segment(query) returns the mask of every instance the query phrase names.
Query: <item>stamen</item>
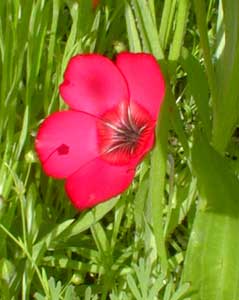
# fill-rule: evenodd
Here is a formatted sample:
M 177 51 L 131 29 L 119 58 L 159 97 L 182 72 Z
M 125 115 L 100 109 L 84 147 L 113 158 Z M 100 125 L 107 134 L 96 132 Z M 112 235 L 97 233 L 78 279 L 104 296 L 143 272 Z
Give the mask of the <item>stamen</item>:
M 132 119 L 130 107 L 130 105 L 127 110 L 129 123 L 130 123 L 132 129 L 133 128 L 137 133 L 138 129 L 135 125 L 135 124 Z
M 133 148 L 129 146 L 131 146 L 130 143 L 122 143 L 111 147 L 107 150 L 106 149 L 105 153 L 110 153 L 118 149 L 123 148 L 121 149 L 125 148 L 124 149 L 128 147 L 130 150 L 130 147 L 132 151 Z
M 119 106 L 105 113 L 102 117 L 98 125 L 99 143 L 99 148 L 102 158 L 113 164 L 125 164 L 135 157 L 141 157 L 145 153 L 145 149 L 149 149 L 148 142 L 149 137 L 153 142 L 152 136 L 154 128 L 154 124 L 149 114 L 142 108 L 134 103 L 132 107 L 125 103 L 119 105 Z
M 124 134 L 124 130 L 106 121 L 103 121 L 107 126 L 120 133 Z
M 143 132 L 146 127 L 147 129 L 147 125 L 145 124 L 146 125 L 141 126 L 139 130 L 139 134 Z
M 120 121 L 123 126 L 128 130 L 131 130 L 130 124 L 127 123 L 127 120 L 125 120 L 122 118 L 121 117 Z

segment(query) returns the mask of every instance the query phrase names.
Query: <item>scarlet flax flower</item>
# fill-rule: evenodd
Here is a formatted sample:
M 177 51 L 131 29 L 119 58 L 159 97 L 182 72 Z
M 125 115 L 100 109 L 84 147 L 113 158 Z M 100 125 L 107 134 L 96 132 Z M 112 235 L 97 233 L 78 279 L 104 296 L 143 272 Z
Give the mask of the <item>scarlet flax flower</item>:
M 100 0 L 92 0 L 92 5 L 95 10 L 96 8 L 99 4 Z
M 65 102 L 70 106 L 69 110 L 54 113 L 45 119 L 39 129 L 35 144 L 38 155 L 46 174 L 55 178 L 66 179 L 65 186 L 66 191 L 73 204 L 80 210 L 86 209 L 115 196 L 127 189 L 134 177 L 136 167 L 148 151 L 153 147 L 155 134 L 155 126 L 165 92 L 165 83 L 157 61 L 152 55 L 143 53 L 136 54 L 124 52 L 117 56 L 115 63 L 103 56 L 98 54 L 78 55 L 71 58 L 64 75 L 64 80 L 60 87 L 60 93 Z

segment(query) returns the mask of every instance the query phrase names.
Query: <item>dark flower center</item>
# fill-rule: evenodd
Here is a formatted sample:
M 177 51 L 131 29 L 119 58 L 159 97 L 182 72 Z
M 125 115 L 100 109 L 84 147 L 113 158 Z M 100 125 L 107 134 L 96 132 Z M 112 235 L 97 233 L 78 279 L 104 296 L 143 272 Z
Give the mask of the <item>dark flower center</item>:
M 125 100 L 116 108 L 107 112 L 102 116 L 101 121 L 97 124 L 99 141 L 99 149 L 102 158 L 113 164 L 126 164 L 135 159 L 137 160 L 145 154 L 149 149 L 147 148 L 154 135 L 154 129 L 155 123 L 147 112 L 143 108 L 136 104 L 129 104 Z

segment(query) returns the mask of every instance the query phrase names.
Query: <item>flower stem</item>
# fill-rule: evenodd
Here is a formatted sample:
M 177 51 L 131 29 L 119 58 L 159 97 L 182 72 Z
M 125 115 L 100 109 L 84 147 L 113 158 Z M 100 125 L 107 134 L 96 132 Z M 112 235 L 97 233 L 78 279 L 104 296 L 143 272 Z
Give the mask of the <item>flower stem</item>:
M 205 66 L 207 74 L 210 89 L 211 93 L 212 103 L 214 115 L 218 114 L 217 113 L 217 92 L 216 79 L 211 57 L 210 48 L 207 32 L 207 20 L 206 9 L 204 0 L 194 0 L 194 5 L 197 22 L 199 32 L 200 36 L 200 40 L 204 58 Z
M 169 60 L 173 61 L 177 61 L 180 55 L 184 39 L 184 35 L 186 26 L 189 8 L 189 0 L 180 0 L 179 2 L 178 0 L 177 20 L 177 24 L 173 39 L 170 50 L 169 56 Z

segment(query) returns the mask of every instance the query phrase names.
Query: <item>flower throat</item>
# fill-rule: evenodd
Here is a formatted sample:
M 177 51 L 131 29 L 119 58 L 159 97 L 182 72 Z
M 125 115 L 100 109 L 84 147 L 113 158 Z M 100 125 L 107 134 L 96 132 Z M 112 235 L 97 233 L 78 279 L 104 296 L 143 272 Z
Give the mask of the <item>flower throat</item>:
M 105 113 L 101 118 L 97 125 L 100 155 L 104 159 L 113 164 L 127 164 L 132 159 L 141 154 L 145 148 L 150 135 L 152 135 L 152 129 L 155 125 L 148 113 L 143 108 L 136 104 L 130 104 L 123 100 L 117 107 Z

